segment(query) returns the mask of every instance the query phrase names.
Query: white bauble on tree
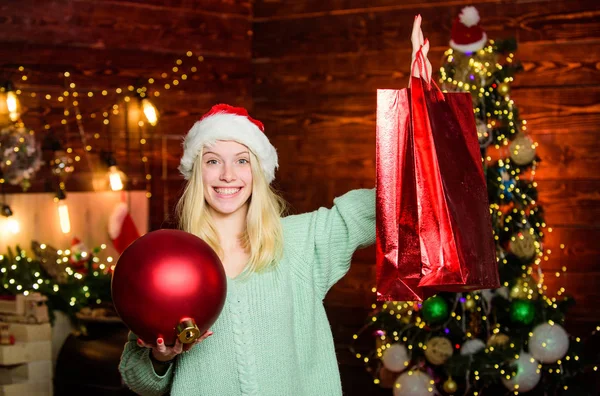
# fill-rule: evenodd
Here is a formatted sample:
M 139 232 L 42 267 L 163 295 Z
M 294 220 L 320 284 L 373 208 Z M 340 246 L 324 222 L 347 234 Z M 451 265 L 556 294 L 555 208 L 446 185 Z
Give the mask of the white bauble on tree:
M 474 339 L 468 340 L 462 345 L 462 346 L 460 350 L 460 354 L 464 356 L 469 355 L 475 354 L 484 349 L 485 349 L 486 345 L 483 341 L 477 338 Z
M 410 359 L 407 349 L 405 345 L 400 343 L 393 344 L 383 352 L 382 362 L 385 368 L 391 371 L 396 372 L 401 372 L 405 370 L 408 366 Z
M 505 387 L 510 390 L 517 390 L 520 392 L 527 392 L 535 388 L 540 380 L 541 374 L 539 367 L 540 363 L 530 354 L 523 352 L 519 354 L 519 358 L 511 362 L 511 364 L 516 364 L 516 375 L 508 379 L 503 377 L 502 381 Z M 518 388 L 514 389 L 517 384 Z
M 569 347 L 569 338 L 563 327 L 557 324 L 544 323 L 535 327 L 529 341 L 529 351 L 533 357 L 543 363 L 554 363 L 565 356 Z
M 411 370 L 400 375 L 395 382 L 393 392 L 394 396 L 433 396 L 435 391 L 435 387 L 433 379 L 427 374 L 421 371 L 413 371 Z

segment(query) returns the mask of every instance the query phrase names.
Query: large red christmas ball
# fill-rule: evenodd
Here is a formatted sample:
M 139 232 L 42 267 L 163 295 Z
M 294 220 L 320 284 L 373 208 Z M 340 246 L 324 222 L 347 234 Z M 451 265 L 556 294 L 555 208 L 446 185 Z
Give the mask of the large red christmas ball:
M 148 233 L 135 241 L 122 253 L 115 267 L 111 285 L 113 304 L 118 314 L 131 331 L 146 343 L 155 344 L 158 337 L 162 337 L 166 345 L 173 345 L 178 337 L 184 342 L 191 342 L 195 337 L 204 333 L 217 319 L 225 303 L 227 282 L 225 272 L 220 259 L 211 247 L 201 239 L 184 231 L 164 229 Z M 189 325 L 194 322 L 198 329 L 190 329 Z M 187 326 L 187 339 L 181 330 Z

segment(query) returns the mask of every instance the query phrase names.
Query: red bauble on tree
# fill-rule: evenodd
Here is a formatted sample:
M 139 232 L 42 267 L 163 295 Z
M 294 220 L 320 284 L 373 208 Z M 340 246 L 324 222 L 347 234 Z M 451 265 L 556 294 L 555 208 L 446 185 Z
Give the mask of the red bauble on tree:
M 145 342 L 155 344 L 157 337 L 162 337 L 166 345 L 173 345 L 178 337 L 183 343 L 190 343 L 207 330 L 217 319 L 225 303 L 227 281 L 223 266 L 218 256 L 210 246 L 198 237 L 186 232 L 175 230 L 158 230 L 142 236 L 129 246 L 120 257 L 115 268 L 112 283 L 112 297 L 116 311 L 131 331 Z

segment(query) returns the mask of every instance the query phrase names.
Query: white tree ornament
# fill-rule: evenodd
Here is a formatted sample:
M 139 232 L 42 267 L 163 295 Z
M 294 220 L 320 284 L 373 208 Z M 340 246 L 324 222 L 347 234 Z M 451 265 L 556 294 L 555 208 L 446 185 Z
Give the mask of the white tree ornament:
M 382 359 L 384 367 L 389 370 L 393 372 L 401 372 L 405 370 L 408 366 L 410 359 L 407 349 L 405 345 L 400 343 L 395 343 L 388 348 L 384 351 Z
M 544 323 L 535 327 L 529 341 L 529 352 L 538 360 L 543 363 L 554 363 L 565 356 L 569 347 L 569 339 L 567 334 L 563 327 L 557 324 Z
M 429 375 L 421 371 L 413 371 L 411 370 L 400 375 L 395 382 L 393 392 L 394 396 L 434 396 L 435 388 L 434 382 Z
M 527 392 L 535 388 L 539 381 L 541 376 L 541 373 L 539 368 L 540 364 L 533 356 L 525 352 L 521 352 L 518 359 L 512 361 L 511 363 L 516 363 L 516 375 L 508 379 L 503 377 L 502 381 L 505 387 L 510 390 L 517 390 L 520 392 Z M 516 389 L 515 386 L 519 386 Z
M 477 338 L 476 339 L 472 339 L 465 342 L 462 346 L 460 350 L 460 354 L 464 356 L 469 355 L 475 354 L 482 350 L 486 347 L 486 344 L 481 340 Z

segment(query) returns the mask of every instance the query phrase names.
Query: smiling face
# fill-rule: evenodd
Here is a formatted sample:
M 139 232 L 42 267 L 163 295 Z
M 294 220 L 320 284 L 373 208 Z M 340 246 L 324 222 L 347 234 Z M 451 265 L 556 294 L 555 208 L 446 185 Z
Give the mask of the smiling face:
M 242 144 L 232 141 L 217 141 L 214 145 L 204 148 L 202 158 L 202 178 L 204 189 L 204 196 L 213 214 L 228 215 L 235 213 L 241 210 L 247 210 L 252 190 L 253 179 L 251 170 L 249 149 Z

